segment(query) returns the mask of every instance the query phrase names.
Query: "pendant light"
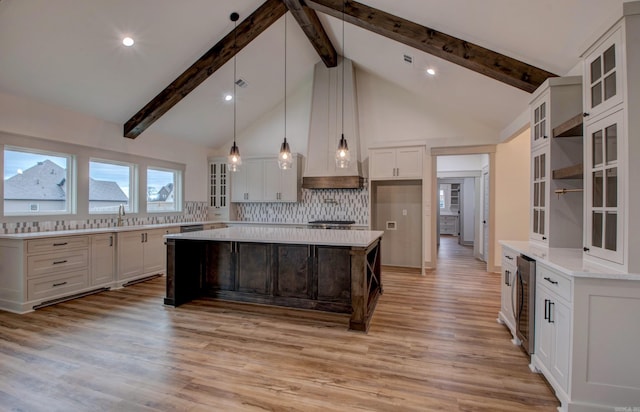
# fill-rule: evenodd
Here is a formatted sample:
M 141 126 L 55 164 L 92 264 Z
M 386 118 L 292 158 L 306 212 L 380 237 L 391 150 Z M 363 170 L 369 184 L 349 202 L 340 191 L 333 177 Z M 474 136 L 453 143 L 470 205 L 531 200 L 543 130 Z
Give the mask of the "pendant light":
M 241 164 L 242 163 L 239 149 L 236 143 L 236 72 L 236 56 L 237 52 L 236 47 L 236 35 L 237 21 L 239 18 L 239 13 L 233 12 L 230 16 L 230 20 L 234 22 L 234 49 L 233 72 L 234 72 L 233 83 L 233 144 L 230 150 L 227 163 L 229 171 L 236 172 Z
M 287 123 L 286 119 L 287 111 L 287 17 L 285 13 L 284 20 L 284 33 L 285 31 L 284 40 L 284 138 L 278 157 L 278 165 L 280 169 L 285 170 L 291 169 L 293 162 L 290 148 L 286 138 L 287 130 Z
M 341 136 L 336 153 L 336 166 L 343 169 L 348 167 L 350 162 L 350 155 L 347 142 L 344 136 L 344 105 L 345 101 L 344 96 L 345 54 L 344 28 L 345 12 L 345 3 L 343 0 L 342 11 L 342 47 L 343 49 L 342 66 L 342 131 Z

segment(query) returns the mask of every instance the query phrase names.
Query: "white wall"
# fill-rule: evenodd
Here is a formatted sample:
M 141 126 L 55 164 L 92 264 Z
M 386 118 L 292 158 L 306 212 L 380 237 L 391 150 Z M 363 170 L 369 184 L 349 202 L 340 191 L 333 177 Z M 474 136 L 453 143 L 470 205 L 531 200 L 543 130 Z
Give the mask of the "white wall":
M 185 201 L 207 201 L 207 156 L 212 152 L 208 148 L 198 145 L 179 141 L 154 132 L 152 127 L 134 140 L 123 137 L 123 125 L 112 123 L 87 115 L 59 107 L 21 97 L 0 93 L 0 130 L 9 133 L 29 136 L 137 155 L 185 164 Z
M 248 127 L 237 132 L 236 141 L 240 149 L 242 156 L 262 156 L 272 154 L 277 155 L 284 137 L 284 100 L 267 112 Z M 311 100 L 313 75 L 311 71 L 303 82 L 287 96 L 287 138 L 292 152 L 299 153 L 306 157 L 309 129 L 309 122 L 311 110 Z M 231 146 L 233 137 L 231 136 L 227 142 L 216 150 L 216 155 L 226 156 Z
M 481 171 L 483 166 L 488 164 L 488 155 L 484 154 L 480 154 L 476 155 L 458 155 L 442 156 L 438 157 L 437 170 L 438 172 L 463 171 L 472 171 L 476 172 Z
M 497 146 L 496 159 L 495 194 L 496 198 L 495 207 L 495 239 L 494 250 L 495 264 L 499 265 L 501 261 L 501 247 L 497 241 L 502 240 L 528 240 L 529 234 L 530 177 L 530 133 L 529 128 L 511 140 Z

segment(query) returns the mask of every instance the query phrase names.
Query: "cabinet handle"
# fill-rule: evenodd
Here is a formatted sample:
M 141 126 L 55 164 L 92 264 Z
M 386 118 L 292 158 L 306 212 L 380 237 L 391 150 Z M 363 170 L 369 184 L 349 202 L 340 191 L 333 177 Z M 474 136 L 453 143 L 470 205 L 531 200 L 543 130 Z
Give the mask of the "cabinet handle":
M 145 243 L 148 242 L 148 233 L 146 233 L 144 234 L 145 238 Z
M 112 247 L 113 245 L 113 236 L 110 236 L 110 241 L 109 246 Z
M 506 270 L 505 270 L 505 274 L 504 283 L 505 285 L 509 285 L 509 281 L 510 271 Z
M 547 139 L 548 137 L 549 136 L 545 135 L 544 134 L 543 139 Z
M 557 285 L 558 283 L 558 282 L 553 280 L 549 277 L 544 277 L 544 281 L 545 280 L 552 284 Z
M 60 243 L 53 243 L 54 248 L 55 247 L 60 246 L 64 246 L 68 244 L 68 242 L 64 242 Z
M 513 257 L 509 256 L 510 255 L 505 255 L 505 257 L 509 260 L 513 260 Z
M 544 320 L 548 320 L 549 319 L 548 310 L 548 305 L 550 301 L 551 300 L 545 299 L 544 308 Z
M 553 319 L 552 321 L 552 305 L 555 305 L 554 302 L 553 302 L 549 300 L 549 311 L 548 322 L 551 323 L 555 323 Z
M 67 260 L 62 260 L 60 261 L 54 261 L 53 263 L 54 265 L 67 263 L 69 261 Z
M 62 286 L 62 285 L 66 285 L 67 283 L 65 280 L 64 282 L 56 283 L 55 283 L 51 286 L 55 287 Z
M 547 240 L 547 237 L 543 236 L 542 239 L 543 240 Z
M 142 233 L 141 236 L 141 243 L 144 243 L 144 233 Z
M 583 247 L 583 251 L 586 252 L 588 252 L 590 249 L 587 247 Z
M 583 117 L 587 117 L 591 114 L 590 113 L 584 112 L 583 115 Z

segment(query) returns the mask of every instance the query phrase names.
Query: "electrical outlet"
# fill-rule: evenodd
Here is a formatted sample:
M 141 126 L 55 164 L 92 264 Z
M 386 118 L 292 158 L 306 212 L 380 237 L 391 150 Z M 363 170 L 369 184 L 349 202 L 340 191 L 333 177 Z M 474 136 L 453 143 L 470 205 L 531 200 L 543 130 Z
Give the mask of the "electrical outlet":
M 407 214 L 407 209 L 403 209 L 402 211 L 402 215 L 405 216 L 407 216 L 408 212 Z

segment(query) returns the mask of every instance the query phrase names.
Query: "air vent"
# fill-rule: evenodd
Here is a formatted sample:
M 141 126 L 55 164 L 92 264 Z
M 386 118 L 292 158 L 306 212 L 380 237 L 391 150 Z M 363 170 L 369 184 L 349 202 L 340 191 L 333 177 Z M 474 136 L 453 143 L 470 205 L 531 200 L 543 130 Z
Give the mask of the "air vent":
M 413 56 L 405 54 L 404 53 L 403 58 L 404 62 L 408 64 L 412 64 L 413 62 Z
M 245 80 L 241 78 L 238 78 L 235 83 L 238 86 L 242 88 L 246 88 L 248 86 L 248 82 Z

